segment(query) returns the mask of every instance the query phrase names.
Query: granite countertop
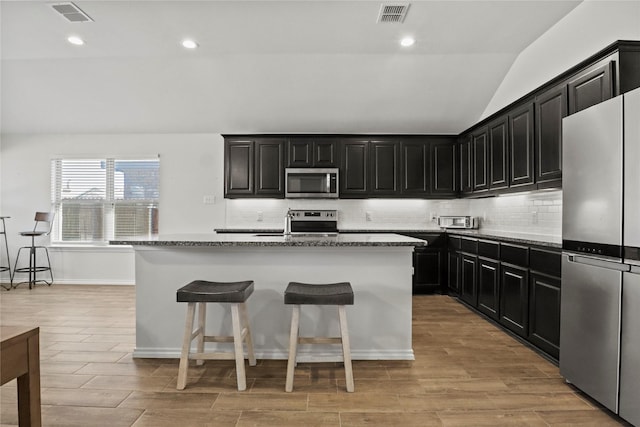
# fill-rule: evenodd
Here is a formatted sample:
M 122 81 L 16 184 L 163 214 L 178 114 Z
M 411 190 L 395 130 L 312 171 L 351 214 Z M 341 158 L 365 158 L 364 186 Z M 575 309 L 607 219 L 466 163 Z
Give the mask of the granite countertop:
M 327 246 L 331 247 L 346 246 L 425 246 L 427 242 L 422 240 L 391 233 L 344 233 L 333 235 L 295 235 L 285 236 L 281 234 L 268 234 L 263 230 L 256 234 L 242 233 L 199 233 L 164 235 L 116 240 L 109 241 L 110 245 L 157 246 L 209 246 L 240 247 L 247 246 L 260 247 L 279 246 L 283 247 L 290 246 Z
M 531 233 L 504 232 L 493 230 L 471 229 L 449 229 L 445 230 L 437 228 L 429 229 L 386 229 L 348 229 L 340 230 L 340 233 L 372 234 L 389 233 L 401 234 L 406 233 L 414 234 L 445 233 L 450 235 L 463 236 L 483 239 L 491 239 L 506 242 L 541 246 L 555 248 L 562 248 L 562 240 L 561 236 Z M 215 229 L 220 233 L 282 233 L 283 229 Z

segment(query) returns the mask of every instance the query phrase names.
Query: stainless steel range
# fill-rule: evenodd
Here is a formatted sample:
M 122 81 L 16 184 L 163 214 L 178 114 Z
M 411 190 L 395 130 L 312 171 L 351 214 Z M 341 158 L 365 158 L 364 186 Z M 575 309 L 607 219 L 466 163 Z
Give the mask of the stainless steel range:
M 285 234 L 337 234 L 338 230 L 337 222 L 338 220 L 338 214 L 336 210 L 288 210 L 285 220 Z

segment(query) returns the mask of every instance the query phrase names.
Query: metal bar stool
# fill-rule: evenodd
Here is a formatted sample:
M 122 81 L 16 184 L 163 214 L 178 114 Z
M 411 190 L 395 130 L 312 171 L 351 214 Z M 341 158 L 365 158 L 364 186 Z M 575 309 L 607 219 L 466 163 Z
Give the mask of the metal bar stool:
M 13 289 L 23 283 L 28 283 L 31 290 L 37 282 L 43 282 L 50 286 L 54 282 L 49 255 L 47 247 L 35 245 L 35 238 L 37 237 L 49 235 L 53 226 L 54 213 L 46 212 L 36 212 L 35 217 L 35 224 L 33 230 L 20 232 L 20 236 L 31 237 L 31 245 L 19 248 L 14 267 L 12 281 Z M 17 266 L 20 258 L 20 254 L 23 249 L 29 249 L 29 266 L 18 268 Z M 38 266 L 36 258 L 38 249 L 43 249 L 47 259 L 47 266 Z M 19 282 L 13 286 L 13 279 L 16 273 L 29 273 L 29 278 L 28 282 Z M 50 276 L 50 281 L 42 279 L 37 279 L 37 273 L 48 271 Z M 47 229 L 42 229 L 41 223 L 46 224 Z
M 345 370 L 346 388 L 348 392 L 354 392 L 354 384 L 351 359 L 349 336 L 348 332 L 345 305 L 354 305 L 354 295 L 350 282 L 344 282 L 329 284 L 310 284 L 294 282 L 289 282 L 284 294 L 284 303 L 293 305 L 289 345 L 289 351 L 285 391 L 290 393 L 293 389 L 294 371 L 297 361 L 297 344 L 342 344 L 344 366 Z M 300 305 L 338 305 L 341 337 L 300 337 L 299 332 Z
M 246 379 L 244 361 L 243 342 L 246 341 L 248 357 L 250 366 L 255 366 L 256 362 L 247 312 L 245 302 L 254 290 L 254 281 L 230 282 L 214 282 L 198 280 L 189 283 L 177 291 L 177 302 L 187 302 L 188 306 L 176 389 L 181 390 L 186 387 L 189 359 L 196 360 L 198 365 L 202 365 L 205 360 L 236 360 L 236 367 L 238 391 L 246 390 Z M 205 334 L 206 312 L 206 303 L 226 303 L 231 305 L 233 336 L 209 336 Z M 228 352 L 204 352 L 204 342 L 234 342 L 234 351 Z M 198 320 L 197 329 L 193 331 L 196 304 L 198 308 Z M 195 353 L 191 353 L 191 342 L 197 338 L 197 347 Z
M 6 228 L 5 219 L 12 218 L 8 216 L 0 216 L 0 219 L 2 223 L 2 229 L 0 233 L 4 239 L 5 247 L 5 251 L 7 259 L 7 266 L 3 265 L 1 261 L 2 257 L 0 252 L 0 272 L 8 271 L 9 273 L 10 284 L 9 287 L 2 286 L 5 290 L 10 290 L 13 284 L 13 277 L 9 252 L 7 237 L 6 232 Z

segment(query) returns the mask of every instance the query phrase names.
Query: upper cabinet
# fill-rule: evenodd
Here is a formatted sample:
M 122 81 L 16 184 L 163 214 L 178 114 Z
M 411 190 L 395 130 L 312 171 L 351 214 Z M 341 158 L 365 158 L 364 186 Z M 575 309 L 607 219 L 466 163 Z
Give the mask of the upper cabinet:
M 488 178 L 489 167 L 488 162 L 488 135 L 487 128 L 484 127 L 472 133 L 472 143 L 474 172 L 473 173 L 473 192 L 482 192 L 488 190 L 489 187 Z
M 569 114 L 575 113 L 602 102 L 613 97 L 613 61 L 608 61 L 603 65 L 598 65 L 591 67 L 586 71 L 568 83 L 569 107 Z
M 410 197 L 425 197 L 429 195 L 430 185 L 430 154 L 429 145 L 420 140 L 405 140 L 400 143 L 400 156 L 401 160 L 400 167 L 400 191 L 403 196 Z
M 312 167 L 325 168 L 338 167 L 337 146 L 336 140 L 328 137 L 291 137 L 287 143 L 287 167 L 293 167 L 297 168 Z
M 394 196 L 399 194 L 399 187 L 398 183 L 399 179 L 400 159 L 400 144 L 396 141 L 371 141 L 369 146 L 370 154 L 370 176 L 371 180 L 370 187 L 370 194 L 373 196 Z
M 460 140 L 459 147 L 460 159 L 459 157 L 460 167 L 460 191 L 464 194 L 471 194 L 473 190 L 473 173 L 474 175 L 472 153 L 473 155 L 471 134 L 466 134 Z
M 435 137 L 430 142 L 430 146 L 431 162 L 425 162 L 425 165 L 430 165 L 431 173 L 431 195 L 441 197 L 450 197 L 455 195 L 457 191 L 457 162 L 456 151 L 457 145 L 452 137 Z
M 341 160 L 340 175 L 340 197 L 366 197 L 369 192 L 369 140 L 351 139 L 341 142 L 340 151 Z
M 536 175 L 535 179 L 538 184 L 553 185 L 560 185 L 562 174 L 562 119 L 567 116 L 568 111 L 567 84 L 562 84 L 546 91 L 535 98 L 535 132 L 536 142 L 535 146 L 536 158 Z
M 509 112 L 509 137 L 510 167 L 511 171 L 509 183 L 510 187 L 522 186 L 534 183 L 534 114 L 533 103 L 529 102 Z
M 508 149 L 509 145 L 508 130 L 508 118 L 503 116 L 488 125 L 489 149 L 489 185 L 492 190 L 506 188 L 509 183 L 509 176 Z

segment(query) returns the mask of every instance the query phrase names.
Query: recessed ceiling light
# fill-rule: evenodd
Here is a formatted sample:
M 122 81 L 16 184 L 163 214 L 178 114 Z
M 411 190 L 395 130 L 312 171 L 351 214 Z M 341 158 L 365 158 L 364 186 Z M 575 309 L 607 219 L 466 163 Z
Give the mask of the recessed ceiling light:
M 67 39 L 68 42 L 75 45 L 84 45 L 85 43 L 83 39 L 77 36 L 69 36 Z
M 411 46 L 415 44 L 415 39 L 412 37 L 404 37 L 400 42 L 401 46 L 406 47 L 407 47 Z
M 182 41 L 182 46 L 185 48 L 190 49 L 194 49 L 198 47 L 198 43 L 195 41 L 191 39 L 186 39 Z

